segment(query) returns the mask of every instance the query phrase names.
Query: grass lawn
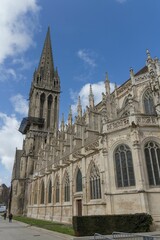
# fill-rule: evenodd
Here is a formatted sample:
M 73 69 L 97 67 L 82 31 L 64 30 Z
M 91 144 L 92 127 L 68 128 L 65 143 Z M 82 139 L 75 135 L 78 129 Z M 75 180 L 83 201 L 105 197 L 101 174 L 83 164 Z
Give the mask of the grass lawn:
M 14 218 L 17 221 L 23 222 L 28 224 L 34 226 L 41 228 L 42 228 L 53 231 L 62 233 L 67 234 L 73 236 L 74 236 L 74 231 L 71 225 L 63 224 L 49 221 L 37 219 L 30 218 L 22 216 L 14 216 L 13 220 Z

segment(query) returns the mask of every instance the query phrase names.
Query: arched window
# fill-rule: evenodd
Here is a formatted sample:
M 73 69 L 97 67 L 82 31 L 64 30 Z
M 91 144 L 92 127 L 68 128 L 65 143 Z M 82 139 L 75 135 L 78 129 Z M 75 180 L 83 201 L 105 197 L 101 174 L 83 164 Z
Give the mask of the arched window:
M 41 185 L 41 192 L 40 190 L 41 195 L 39 196 L 41 196 L 40 201 L 41 204 L 44 204 L 44 201 L 45 197 L 44 199 L 45 194 L 44 183 L 42 180 Z
M 37 195 L 38 191 L 37 183 L 35 183 L 34 190 L 34 204 L 37 204 L 38 195 L 37 197 L 38 193 Z
M 57 100 L 57 95 L 54 100 L 54 125 L 55 129 L 57 125 L 57 103 L 58 105 Z
M 132 154 L 130 149 L 127 145 L 123 144 L 121 145 L 120 145 L 116 148 L 114 156 L 115 160 L 116 172 L 117 185 L 118 187 L 122 187 L 135 186 L 135 182 L 134 171 L 133 167 Z
M 158 146 L 158 144 L 154 142 L 149 142 L 145 145 L 144 149 L 145 153 L 145 157 L 147 169 L 149 182 L 149 185 L 154 185 L 152 186 L 160 185 L 160 146 Z
M 94 165 L 96 164 L 92 164 L 90 172 L 90 198 L 93 199 L 100 199 L 101 197 L 101 190 L 100 175 L 99 171 L 97 167 L 97 166 Z
M 76 192 L 78 192 L 82 191 L 82 174 L 80 170 L 81 169 L 78 169 L 76 179 Z
M 56 192 L 56 203 L 60 202 L 59 201 L 60 189 L 59 179 L 57 178 L 55 186 Z
M 66 174 L 64 184 L 64 201 L 66 202 L 70 201 L 70 185 L 69 176 L 67 172 Z
M 151 115 L 156 114 L 156 112 L 154 106 L 153 98 L 152 93 L 150 89 L 148 89 L 144 94 L 143 98 L 144 110 L 146 114 Z
M 51 115 L 51 110 L 53 99 L 52 95 L 49 95 L 48 100 L 48 106 L 47 119 L 47 127 L 50 127 Z
M 52 199 L 52 184 L 51 180 L 49 180 L 48 187 L 48 203 L 51 203 Z
M 40 97 L 40 115 L 39 113 L 40 118 L 43 118 L 44 102 L 45 102 L 45 95 L 43 92 Z

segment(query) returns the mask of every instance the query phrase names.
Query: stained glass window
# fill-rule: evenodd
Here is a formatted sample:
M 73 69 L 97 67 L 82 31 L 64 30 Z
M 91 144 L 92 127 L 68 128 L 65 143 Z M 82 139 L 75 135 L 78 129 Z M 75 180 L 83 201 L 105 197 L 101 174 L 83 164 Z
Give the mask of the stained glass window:
M 51 180 L 49 180 L 48 189 L 48 203 L 51 203 L 52 199 L 52 184 Z
M 156 185 L 160 185 L 160 148 L 157 143 L 153 142 L 148 142 L 145 146 L 144 150 L 145 154 L 145 157 L 147 169 L 149 182 L 149 185 L 156 186 Z
M 116 174 L 117 186 L 119 187 L 123 187 L 134 186 L 135 184 L 134 170 L 133 167 L 132 154 L 130 149 L 127 145 L 121 144 L 123 145 L 120 145 L 116 148 L 114 157 L 115 159 Z
M 78 192 L 82 191 L 82 175 L 80 169 L 78 169 L 76 180 L 76 192 Z
M 156 114 L 154 106 L 153 98 L 152 93 L 150 89 L 149 89 L 144 93 L 143 100 L 145 113 L 149 115 L 154 115 Z
M 70 184 L 68 172 L 65 177 L 64 188 L 64 201 L 66 202 L 70 201 Z
M 60 184 L 59 183 L 59 179 L 57 179 L 56 184 L 56 203 L 59 202 L 60 189 L 59 188 Z
M 101 189 L 100 174 L 97 166 L 94 165 L 96 164 L 92 164 L 90 172 L 90 198 L 93 199 L 100 199 L 101 197 Z
M 41 185 L 41 198 L 39 199 L 41 199 L 40 203 L 43 204 L 44 204 L 44 199 L 45 193 L 44 186 L 44 182 L 42 180 Z

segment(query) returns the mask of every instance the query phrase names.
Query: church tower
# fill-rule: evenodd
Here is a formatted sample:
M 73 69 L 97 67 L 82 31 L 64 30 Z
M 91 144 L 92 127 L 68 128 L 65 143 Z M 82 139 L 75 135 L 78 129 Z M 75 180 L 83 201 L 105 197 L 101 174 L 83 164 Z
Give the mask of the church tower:
M 39 130 L 49 131 L 57 133 L 58 128 L 59 114 L 59 107 L 60 85 L 60 81 L 57 69 L 54 68 L 54 64 L 53 60 L 51 43 L 50 32 L 49 27 L 48 29 L 44 45 L 39 64 L 38 69 L 35 70 L 29 97 L 29 111 L 27 120 L 30 125 L 34 124 L 34 129 L 36 130 L 41 129 Z M 29 126 L 27 125 L 27 129 L 22 130 L 22 134 L 26 132 Z
M 13 169 L 12 182 L 12 199 L 11 208 L 13 213 L 17 214 L 14 209 L 21 209 L 20 214 L 25 214 L 26 210 L 27 202 L 23 203 L 22 207 L 22 199 L 28 199 L 24 197 L 27 195 L 27 180 L 40 166 L 39 159 L 37 154 L 42 145 L 47 144 L 47 138 L 56 138 L 58 133 L 59 113 L 60 89 L 60 80 L 57 69 L 55 69 L 53 59 L 51 41 L 50 33 L 50 29 L 48 28 L 43 48 L 38 67 L 34 72 L 29 97 L 29 106 L 28 117 L 24 118 L 21 123 L 19 130 L 22 134 L 26 135 L 24 141 L 22 150 L 16 150 L 15 161 L 14 166 L 17 166 Z M 14 199 L 16 199 L 15 202 L 18 206 L 14 205 Z M 14 189 L 20 189 L 18 194 L 17 190 Z M 16 196 L 14 196 L 15 192 L 16 192 Z M 18 151 L 20 151 L 20 155 Z

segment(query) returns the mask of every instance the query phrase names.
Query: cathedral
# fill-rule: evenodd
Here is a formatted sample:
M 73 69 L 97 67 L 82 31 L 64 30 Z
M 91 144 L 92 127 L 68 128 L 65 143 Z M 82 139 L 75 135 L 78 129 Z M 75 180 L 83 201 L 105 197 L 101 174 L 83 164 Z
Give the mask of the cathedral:
M 61 85 L 58 70 L 55 68 L 52 53 L 50 30 L 48 29 L 38 67 L 34 72 L 29 95 L 29 107 L 28 116 L 22 120 L 19 130 L 25 137 L 22 149 L 16 149 L 15 159 L 12 173 L 10 210 L 15 215 L 24 215 L 29 217 L 67 223 L 72 223 L 72 216 L 105 215 L 147 213 L 151 215 L 155 226 L 160 227 L 160 101 L 160 61 L 156 58 L 152 58 L 148 49 L 146 55 L 146 64 L 136 74 L 131 67 L 129 79 L 120 86 L 115 86 L 114 91 L 110 92 L 110 82 L 107 75 L 104 81 L 105 91 L 102 95 L 102 99 L 98 104 L 94 104 L 94 96 L 91 84 L 88 99 L 88 105 L 83 114 L 80 96 L 77 105 L 77 113 L 73 123 L 72 109 L 70 109 L 67 122 L 62 118 L 59 127 L 59 116 Z

